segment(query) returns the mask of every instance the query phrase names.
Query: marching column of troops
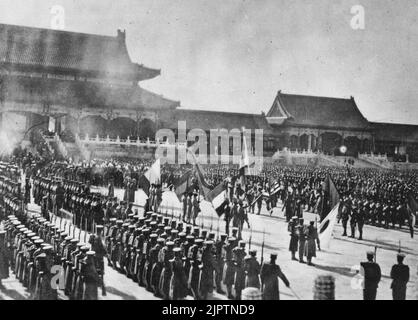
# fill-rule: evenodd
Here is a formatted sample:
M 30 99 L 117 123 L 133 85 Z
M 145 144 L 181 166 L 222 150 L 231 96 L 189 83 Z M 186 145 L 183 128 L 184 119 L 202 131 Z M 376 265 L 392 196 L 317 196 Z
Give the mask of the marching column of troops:
M 104 237 L 106 245 L 108 264 L 151 292 L 157 297 L 169 300 L 185 299 L 190 294 L 195 300 L 207 299 L 215 290 L 221 294 L 225 294 L 223 287 L 226 287 L 228 299 L 241 299 L 241 291 L 247 287 L 254 287 L 262 290 L 265 299 L 279 299 L 278 276 L 288 285 L 290 284 L 275 262 L 277 255 L 272 255 L 271 261 L 261 265 L 257 260 L 255 250 L 249 250 L 248 256 L 246 250 L 246 243 L 238 240 L 238 228 L 232 228 L 232 235 L 223 234 L 219 235 L 190 225 L 185 225 L 180 221 L 149 211 L 141 217 L 132 213 L 124 220 L 111 219 L 104 227 Z

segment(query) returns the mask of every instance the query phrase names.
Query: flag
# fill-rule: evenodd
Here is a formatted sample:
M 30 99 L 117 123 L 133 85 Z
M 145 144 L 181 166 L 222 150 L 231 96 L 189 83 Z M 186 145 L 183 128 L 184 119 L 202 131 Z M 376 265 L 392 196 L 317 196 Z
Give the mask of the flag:
M 150 185 L 151 185 L 149 181 L 145 176 L 143 173 L 138 179 L 138 184 L 139 188 L 141 188 L 149 197 L 149 191 Z
M 245 176 L 248 175 L 249 163 L 248 149 L 247 146 L 246 137 L 243 133 L 243 145 L 242 152 L 239 165 L 239 174 L 242 187 L 245 188 L 246 182 Z
M 321 247 L 324 248 L 329 248 L 330 241 L 332 237 L 332 235 L 337 219 L 339 203 L 338 201 L 337 203 L 333 208 L 329 214 L 323 219 L 319 226 L 318 231 L 318 235 L 320 242 Z
M 222 182 L 219 184 L 212 190 L 207 194 L 207 201 L 213 202 L 219 195 L 223 195 L 225 190 L 226 190 L 226 187 L 224 182 Z
M 198 162 L 194 153 L 194 152 L 189 149 L 188 149 L 192 156 L 194 169 L 198 179 L 199 187 L 200 194 L 204 196 L 205 200 L 207 200 L 207 195 L 211 190 L 212 189 L 210 185 L 206 182 L 204 177 L 203 170 Z
M 226 187 L 224 182 L 222 182 L 207 194 L 206 200 L 212 203 L 212 204 L 215 209 L 215 210 L 222 205 L 225 200 L 225 193 Z
M 161 175 L 161 168 L 160 159 L 157 159 L 153 165 L 146 171 L 144 175 L 148 180 L 150 184 L 156 184 L 160 183 Z
M 191 180 L 193 176 L 193 170 L 188 170 L 187 172 L 183 174 L 174 186 L 175 188 L 175 192 L 178 198 L 180 199 L 183 194 L 183 193 L 188 192 L 188 189 L 192 186 L 192 182 Z
M 330 175 L 328 175 L 326 180 L 324 182 L 323 188 L 325 192 L 325 196 L 323 200 L 323 210 L 321 218 L 329 213 L 328 209 L 331 208 L 331 209 L 335 207 L 335 205 L 339 202 L 340 198 L 339 192 L 338 191 Z M 326 200 L 330 201 L 329 202 L 329 208 L 326 208 L 327 201 Z
M 224 199 L 224 201 L 217 207 L 215 207 L 215 210 L 218 216 L 220 217 L 224 214 L 226 206 L 228 205 L 228 199 Z

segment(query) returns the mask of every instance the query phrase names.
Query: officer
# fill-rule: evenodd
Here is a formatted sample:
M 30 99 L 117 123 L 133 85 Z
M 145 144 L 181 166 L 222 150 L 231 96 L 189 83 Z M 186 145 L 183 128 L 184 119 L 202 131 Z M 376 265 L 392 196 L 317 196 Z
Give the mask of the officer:
M 99 275 L 96 268 L 95 255 L 95 251 L 86 251 L 86 256 L 81 263 L 81 267 L 80 274 L 82 279 L 83 285 L 82 296 L 82 300 L 98 300 L 98 287 L 100 286 L 101 282 Z
M 257 251 L 255 250 L 250 250 L 249 253 L 249 257 L 246 257 L 244 261 L 244 268 L 246 276 L 245 283 L 245 287 L 251 287 L 255 288 L 260 289 L 260 281 L 259 277 L 260 271 L 260 265 L 256 257 Z
M 299 262 L 301 263 L 305 263 L 304 259 L 303 259 L 305 247 L 306 239 L 306 235 L 305 231 L 304 220 L 303 218 L 299 218 L 299 224 L 297 227 L 297 232 L 299 243 L 298 251 L 299 255 Z
M 289 251 L 291 252 L 291 259 L 295 261 L 297 261 L 296 257 L 295 255 L 298 250 L 298 224 L 297 226 L 298 217 L 294 216 L 288 225 L 288 231 L 290 235 Z
M 409 270 L 409 266 L 404 264 L 403 261 L 406 256 L 402 253 L 397 253 L 397 261 L 398 263 L 392 266 L 391 273 L 390 275 L 392 279 L 392 283 L 391 285 L 393 300 L 406 300 L 406 294 L 407 284 L 409 280 L 410 274 Z
M 318 246 L 319 251 L 320 249 L 320 244 L 317 230 L 315 226 L 314 225 L 315 221 L 310 221 L 310 225 L 305 229 L 306 240 L 305 245 L 305 250 L 304 254 L 307 258 L 307 261 L 308 265 L 313 266 L 312 259 L 314 257 L 316 257 L 316 243 Z
M 223 258 L 223 248 L 226 243 L 227 235 L 228 234 L 221 234 L 220 239 L 216 240 L 215 245 L 215 258 L 216 262 L 215 275 L 215 281 L 216 285 L 217 293 L 221 294 L 225 294 L 225 293 L 222 288 L 222 283 L 224 268 L 225 262 Z
M 276 264 L 277 254 L 270 254 L 270 262 L 264 262 L 261 268 L 260 275 L 263 296 L 263 300 L 279 300 L 280 298 L 279 286 L 278 277 L 284 282 L 287 287 L 290 287 L 290 284 L 288 280 L 281 270 L 281 268 Z
M 187 297 L 188 291 L 188 287 L 187 278 L 183 264 L 182 256 L 182 252 L 181 248 L 173 248 L 174 258 L 170 260 L 172 272 L 172 275 L 170 283 L 170 300 L 181 300 Z
M 93 234 L 90 236 L 89 243 L 91 246 L 91 251 L 95 252 L 94 258 L 95 262 L 95 266 L 100 280 L 100 285 L 102 289 L 102 296 L 106 296 L 106 288 L 104 282 L 104 258 L 107 254 L 106 246 L 103 239 L 102 235 L 103 231 L 103 225 L 96 225 L 96 235 Z
M 246 278 L 244 267 L 244 259 L 246 255 L 245 248 L 246 243 L 243 241 L 239 241 L 239 245 L 233 249 L 233 256 L 235 268 L 235 279 L 234 283 L 235 293 L 235 299 L 237 300 L 241 300 L 241 293 L 242 291 L 245 287 L 245 276 Z
M 376 297 L 378 285 L 381 279 L 381 271 L 380 267 L 374 260 L 374 253 L 370 251 L 371 252 L 367 252 L 367 261 L 361 263 L 361 271 L 364 277 L 363 300 L 376 300 Z
M 195 300 L 200 300 L 199 291 L 200 266 L 201 262 L 201 251 L 203 243 L 202 239 L 196 238 L 194 244 L 190 247 L 189 252 L 189 259 L 191 264 L 189 273 L 188 282 L 188 286 Z
M 351 209 L 350 223 L 351 233 L 351 238 L 355 238 L 355 234 L 358 217 L 358 211 L 359 209 L 357 205 L 357 201 L 355 200 L 354 199 Z
M 208 296 L 213 293 L 214 275 L 215 270 L 216 266 L 215 258 L 213 254 L 214 250 L 213 249 L 213 241 L 209 240 L 204 241 L 204 247 L 202 253 L 202 260 L 201 273 L 199 281 L 199 293 L 202 300 L 207 300 Z

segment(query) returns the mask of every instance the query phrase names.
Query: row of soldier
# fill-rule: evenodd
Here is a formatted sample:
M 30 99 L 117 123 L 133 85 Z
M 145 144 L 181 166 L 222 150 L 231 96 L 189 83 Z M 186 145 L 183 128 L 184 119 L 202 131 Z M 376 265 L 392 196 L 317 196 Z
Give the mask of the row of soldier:
M 190 294 L 196 300 L 208 298 L 214 290 L 223 295 L 225 286 L 228 299 L 240 299 L 242 290 L 247 287 L 263 288 L 264 298 L 269 299 L 278 299 L 279 295 L 277 277 L 281 277 L 288 286 L 288 281 L 276 264 L 274 255 L 270 262 L 262 265 L 257 261 L 255 250 L 249 250 L 247 256 L 246 243 L 238 240 L 238 228 L 233 228 L 231 236 L 222 234 L 217 237 L 216 233 L 188 225 L 153 212 L 148 212 L 142 217 L 132 214 L 125 220 L 112 219 L 104 228 L 104 237 L 108 254 L 108 264 L 150 291 L 156 296 L 165 299 L 183 299 Z
M 11 268 L 16 277 L 30 293 L 31 299 L 38 300 L 57 300 L 59 288 L 72 299 L 96 300 L 98 288 L 103 281 L 103 276 L 101 272 L 96 253 L 91 250 L 94 246 L 88 246 L 77 239 L 69 236 L 65 230 L 60 230 L 56 225 L 35 213 L 32 217 L 20 220 L 15 215 L 9 215 L 4 223 L 5 231 L 0 232 L 0 245 L 4 253 L 3 262 L 5 269 Z M 91 238 L 90 242 L 94 243 Z

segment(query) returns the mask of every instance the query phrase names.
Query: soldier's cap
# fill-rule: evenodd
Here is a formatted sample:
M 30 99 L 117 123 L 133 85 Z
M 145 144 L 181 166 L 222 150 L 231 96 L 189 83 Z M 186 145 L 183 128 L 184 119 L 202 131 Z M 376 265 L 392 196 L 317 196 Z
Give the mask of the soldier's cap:
M 158 235 L 154 233 L 153 232 L 150 236 L 151 240 L 152 239 L 158 238 Z
M 133 217 L 134 219 L 135 214 L 134 213 L 130 213 L 129 215 L 128 213 L 128 217 L 132 219 Z
M 78 239 L 72 238 L 74 239 L 71 239 L 70 243 L 75 244 L 76 244 L 78 243 Z
M 101 230 L 105 227 L 103 225 L 96 225 L 96 230 Z
M 186 238 L 188 240 L 194 240 L 194 236 L 190 235 L 187 235 Z
M 172 247 L 176 244 L 174 242 L 170 241 L 169 241 L 165 244 L 169 247 Z
M 130 229 L 132 230 L 136 228 L 136 226 L 132 224 L 130 224 L 129 226 L 129 230 Z
M 14 220 L 13 222 L 13 226 L 14 225 L 16 226 L 21 225 L 20 221 L 16 220 Z
M 94 257 L 96 253 L 95 251 L 89 250 L 91 251 L 87 251 L 86 254 L 87 257 Z
M 32 236 L 29 237 L 28 235 L 28 237 L 33 241 L 40 239 L 40 237 L 36 235 Z
M 171 230 L 171 234 L 177 234 L 180 232 L 178 230 L 174 229 L 175 230 Z
M 16 217 L 15 215 L 8 215 L 7 217 L 9 220 L 13 218 L 17 218 Z
M 277 259 L 277 254 L 276 253 L 272 253 L 271 255 L 270 253 L 270 258 L 274 260 Z
M 251 250 L 249 250 L 249 254 L 253 256 L 255 256 L 257 254 L 257 250 L 253 249 Z
M 20 228 L 20 230 L 18 230 L 24 234 L 32 233 L 32 231 L 27 228 L 23 227 L 25 228 Z
M 215 232 L 210 232 L 209 235 L 210 238 L 215 238 L 216 234 Z
M 40 244 L 44 243 L 44 240 L 40 239 L 36 239 L 35 241 L 34 239 L 34 243 L 37 245 L 41 245 Z
M 164 217 L 163 221 L 166 223 L 168 223 L 170 219 L 168 217 Z
M 159 223 L 157 227 L 160 229 L 164 229 L 165 227 L 165 225 L 161 223 L 160 224 Z
M 293 215 L 292 220 L 298 220 L 298 216 L 294 216 Z
M 157 224 L 157 222 L 155 221 L 151 221 L 150 224 L 152 226 L 156 226 Z
M 228 236 L 228 241 L 231 242 L 233 242 L 237 240 L 235 237 L 230 236 L 229 238 Z
M 42 250 L 45 251 L 52 251 L 53 249 L 52 245 L 48 244 L 47 243 L 44 247 L 42 243 L 41 247 L 42 245 Z
M 142 228 L 142 233 L 149 233 L 151 230 L 147 228 L 143 229 Z
M 193 227 L 193 232 L 199 232 L 200 230 L 200 228 L 198 227 Z
M 162 244 L 164 244 L 165 240 L 165 239 L 160 237 L 158 238 L 157 239 L 157 243 Z
M 241 247 L 245 247 L 246 244 L 245 241 L 241 240 L 239 242 L 239 246 Z
M 221 234 L 220 236 L 222 240 L 224 240 L 229 236 L 226 234 Z
M 403 253 L 399 253 L 398 252 L 397 257 L 401 258 L 405 258 L 406 255 Z
M 203 244 L 208 245 L 213 245 L 213 241 L 209 240 L 203 242 L 205 243 Z
M 177 224 L 178 228 L 180 226 L 182 226 L 185 224 L 181 221 L 180 220 Z
M 17 221 L 17 223 L 13 223 L 16 225 L 16 229 L 20 230 L 21 229 L 25 228 L 26 227 L 22 224 L 19 224 L 21 223 Z
M 115 218 L 110 218 L 109 221 L 111 222 L 115 222 L 118 220 Z
M 151 215 L 152 218 L 157 218 L 158 216 L 158 214 L 153 212 Z
M 57 230 L 58 228 L 58 226 L 54 225 L 52 225 L 51 228 L 53 230 Z
M 128 228 L 130 224 L 128 223 L 123 223 L 122 226 L 124 228 Z
M 238 231 L 238 228 L 237 227 L 233 227 L 232 230 L 233 231 Z
M 85 246 L 85 244 L 81 242 L 78 242 L 77 245 L 78 248 L 80 249 Z
M 164 229 L 164 231 L 168 232 L 166 231 L 170 231 L 173 229 L 171 227 L 167 226 L 165 226 Z
M 173 252 L 176 253 L 180 253 L 181 252 L 181 248 L 177 247 L 173 249 Z
M 375 255 L 373 251 L 367 251 L 366 255 L 369 256 L 374 256 Z
M 36 259 L 42 259 L 40 260 L 46 259 L 46 254 L 44 253 L 42 253 L 38 255 Z
M 195 241 L 195 244 L 203 244 L 204 240 L 199 238 L 200 239 L 196 239 Z
M 71 236 L 67 236 L 65 239 L 65 241 L 70 242 L 73 238 Z
M 31 232 L 26 235 L 30 238 L 37 236 L 38 235 L 34 232 Z
M 147 219 L 144 217 L 139 217 L 138 222 L 142 222 L 142 223 Z
M 122 225 L 123 224 L 123 220 L 118 220 L 115 222 L 119 225 Z
M 3 237 L 6 233 L 6 231 L 2 230 L 0 230 L 0 236 L 2 236 Z
M 87 246 L 85 245 L 81 247 L 80 250 L 84 252 L 86 252 L 90 250 L 91 249 Z
M 177 235 L 180 235 L 178 236 L 182 238 L 186 237 L 187 234 L 185 232 L 181 232 Z

